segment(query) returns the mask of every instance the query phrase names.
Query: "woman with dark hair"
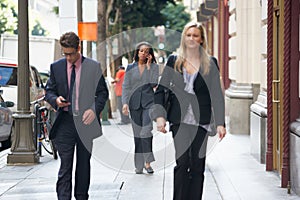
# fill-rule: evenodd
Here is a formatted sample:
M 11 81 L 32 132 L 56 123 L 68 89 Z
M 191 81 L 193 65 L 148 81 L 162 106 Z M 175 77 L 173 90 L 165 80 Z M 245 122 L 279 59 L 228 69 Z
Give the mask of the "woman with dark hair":
M 155 105 L 153 109 L 153 117 L 156 121 L 158 131 L 166 133 L 166 119 L 170 124 L 170 131 L 172 131 L 175 149 L 176 163 L 174 170 L 174 200 L 197 200 L 202 199 L 205 165 L 207 141 L 209 131 L 212 135 L 218 133 L 220 139 L 224 139 L 226 132 L 225 125 L 224 98 L 221 87 L 219 72 L 215 62 L 208 54 L 206 48 L 206 33 L 204 27 L 198 23 L 191 22 L 186 25 L 182 33 L 180 46 L 177 55 L 172 55 L 169 57 L 154 97 Z M 169 103 L 169 109 L 166 111 L 162 107 Z M 214 123 L 211 122 L 214 117 Z
M 152 46 L 146 42 L 141 42 L 136 45 L 136 49 L 134 55 L 134 62 L 128 65 L 127 67 L 123 84 L 122 99 L 123 106 L 121 111 L 126 115 L 130 115 L 132 122 L 132 126 L 134 135 L 135 153 L 134 157 L 135 167 L 135 171 L 138 175 L 143 173 L 143 167 L 150 175 L 154 172 L 150 164 L 155 160 L 152 150 L 152 143 L 153 137 L 152 133 L 153 125 L 149 115 L 149 111 L 154 101 L 154 88 L 157 86 L 159 73 L 159 68 L 156 62 Z

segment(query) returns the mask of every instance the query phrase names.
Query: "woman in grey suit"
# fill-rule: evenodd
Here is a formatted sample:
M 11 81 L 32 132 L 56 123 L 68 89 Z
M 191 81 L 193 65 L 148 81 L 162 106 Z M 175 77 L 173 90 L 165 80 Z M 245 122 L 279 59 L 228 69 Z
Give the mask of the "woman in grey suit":
M 130 114 L 134 136 L 135 150 L 134 160 L 135 164 L 135 171 L 138 175 L 143 173 L 143 167 L 150 174 L 154 172 L 150 164 L 155 160 L 152 150 L 152 144 L 153 136 L 151 132 L 153 128 L 149 113 L 150 108 L 153 104 L 154 100 L 154 88 L 157 86 L 159 73 L 159 68 L 156 62 L 152 46 L 146 42 L 142 42 L 137 44 L 134 56 L 134 62 L 127 66 L 126 72 L 123 84 L 122 99 L 123 106 L 121 111 L 126 115 Z
M 226 132 L 224 125 L 225 120 L 224 107 L 224 98 L 221 87 L 219 72 L 214 60 L 207 54 L 206 47 L 206 36 L 204 27 L 198 23 L 191 22 L 187 24 L 183 30 L 178 55 L 172 55 L 168 58 L 167 65 L 164 69 L 159 85 L 155 93 L 155 107 L 152 118 L 156 119 L 157 126 L 157 130 L 166 133 L 166 119 L 171 124 L 170 129 L 173 135 L 176 158 L 176 165 L 174 169 L 174 191 L 173 200 L 198 200 L 202 198 L 205 165 L 207 137 L 213 128 L 219 135 L 220 140 L 225 136 Z M 211 121 L 212 111 L 214 111 L 215 126 L 211 126 Z M 167 114 L 162 107 L 169 102 L 169 108 Z M 167 90 L 169 93 L 168 99 L 165 99 Z

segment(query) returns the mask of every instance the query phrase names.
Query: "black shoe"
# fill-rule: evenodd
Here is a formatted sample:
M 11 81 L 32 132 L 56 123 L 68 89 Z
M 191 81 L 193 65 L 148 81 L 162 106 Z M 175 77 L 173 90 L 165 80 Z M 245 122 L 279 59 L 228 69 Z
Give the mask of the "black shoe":
M 117 125 L 126 125 L 130 123 L 131 122 L 124 122 L 120 121 L 122 122 L 117 123 Z
M 143 174 L 143 168 L 141 169 L 136 168 L 135 171 L 136 174 Z
M 145 166 L 145 170 L 146 170 L 148 174 L 153 174 L 154 172 L 153 168 L 151 166 L 147 168 Z

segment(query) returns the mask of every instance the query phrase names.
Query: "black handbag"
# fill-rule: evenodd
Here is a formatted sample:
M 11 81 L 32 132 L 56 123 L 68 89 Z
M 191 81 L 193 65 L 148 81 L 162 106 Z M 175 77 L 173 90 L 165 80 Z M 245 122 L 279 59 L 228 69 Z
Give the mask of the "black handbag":
M 167 88 L 164 88 L 164 101 L 163 106 L 166 111 L 167 114 L 170 108 L 170 104 L 171 96 L 170 98 L 171 94 L 170 95 L 171 91 Z
M 215 136 L 217 133 L 217 129 L 215 123 L 214 111 L 212 107 L 211 112 L 211 118 L 208 130 L 207 129 L 207 134 L 210 136 Z
M 168 84 L 166 85 L 164 85 L 164 99 L 163 106 L 165 109 L 167 113 L 168 113 L 170 106 L 171 97 L 172 93 L 171 95 L 172 91 L 170 90 L 174 89 L 175 85 L 173 80 L 174 78 L 174 74 L 173 75 L 172 73 L 171 78 Z M 173 73 L 175 72 L 171 71 Z
M 176 88 L 175 87 L 174 81 L 173 80 L 174 76 L 173 74 L 170 80 L 169 85 L 166 87 L 164 87 L 164 101 L 163 105 L 167 113 L 168 113 L 168 112 L 170 108 L 171 101 L 172 95 L 172 89 Z

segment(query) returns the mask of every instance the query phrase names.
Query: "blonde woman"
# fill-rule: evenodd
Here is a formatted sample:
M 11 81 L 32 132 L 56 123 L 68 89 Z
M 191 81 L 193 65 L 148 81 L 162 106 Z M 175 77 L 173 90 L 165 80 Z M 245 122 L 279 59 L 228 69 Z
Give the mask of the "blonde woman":
M 205 165 L 207 137 L 209 132 L 215 131 L 219 134 L 219 138 L 223 139 L 226 133 L 225 125 L 224 103 L 224 99 L 221 87 L 218 68 L 215 63 L 206 51 L 206 36 L 204 27 L 201 24 L 190 22 L 185 27 L 182 33 L 180 47 L 177 55 L 172 55 L 169 57 L 161 78 L 160 83 L 155 93 L 154 97 L 155 107 L 154 105 L 153 117 L 156 121 L 158 131 L 166 133 L 166 121 L 169 121 L 174 141 L 176 161 L 176 165 L 174 169 L 174 191 L 173 200 L 189 200 L 196 199 L 198 200 L 202 198 Z M 214 116 L 215 126 L 211 126 L 212 110 L 214 111 Z M 170 105 L 166 113 L 161 107 L 166 104 Z

